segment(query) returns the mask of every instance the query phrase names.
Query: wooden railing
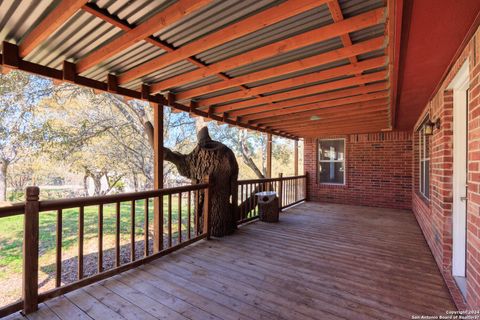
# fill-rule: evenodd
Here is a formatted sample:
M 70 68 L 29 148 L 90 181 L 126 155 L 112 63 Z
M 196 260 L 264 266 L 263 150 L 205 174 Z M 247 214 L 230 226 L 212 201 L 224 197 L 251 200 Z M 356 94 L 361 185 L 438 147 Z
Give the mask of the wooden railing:
M 4 307 L 0 309 L 0 318 L 22 309 L 28 314 L 37 310 L 38 304 L 44 301 L 106 278 L 148 262 L 200 240 L 209 237 L 208 230 L 209 221 L 210 195 L 211 188 L 208 182 L 206 183 L 166 189 L 97 197 L 92 197 L 45 201 L 39 201 L 39 187 L 27 187 L 26 202 L 8 207 L 0 208 L 0 218 L 24 214 L 23 269 L 22 300 Z M 38 279 L 39 275 L 39 220 L 43 213 L 56 212 L 56 250 L 55 273 L 55 288 L 45 292 L 39 293 Z M 78 209 L 78 227 L 77 281 L 62 285 L 62 215 L 65 209 Z M 85 207 L 97 207 L 98 219 L 98 243 L 97 272 L 93 274 L 84 274 L 84 251 Z M 109 205 L 114 206 L 116 218 L 115 223 L 115 264 L 107 270 L 103 264 L 104 214 L 104 208 Z M 129 261 L 125 262 L 125 257 L 121 256 L 121 231 L 120 224 L 121 207 L 123 203 L 129 205 L 131 226 L 130 227 Z M 162 239 L 155 239 L 158 249 L 154 253 L 150 245 L 149 230 L 149 215 L 153 210 L 149 207 L 155 202 L 159 207 L 159 214 L 158 221 L 164 221 L 162 230 L 168 230 L 163 233 Z M 136 241 L 135 226 L 136 214 L 143 201 L 144 220 L 144 248 L 140 258 L 135 249 Z M 202 197 L 204 211 L 202 217 L 205 232 L 199 233 L 199 216 L 193 208 L 198 208 Z M 186 216 L 187 226 L 183 226 L 182 210 Z M 173 212 L 177 215 L 177 219 L 173 219 Z
M 23 265 L 22 300 L 0 308 L 0 318 L 23 309 L 26 314 L 36 311 L 39 303 L 125 271 L 165 255 L 202 239 L 210 237 L 208 233 L 211 191 L 207 178 L 205 183 L 173 188 L 105 196 L 43 201 L 39 200 L 39 187 L 27 187 L 25 203 L 0 208 L 0 218 L 24 215 L 23 242 Z M 241 224 L 258 218 L 258 210 L 256 193 L 262 191 L 276 191 L 279 199 L 281 210 L 306 200 L 308 175 L 288 177 L 281 176 L 275 178 L 238 181 L 238 198 L 239 206 L 237 223 Z M 43 214 L 56 214 L 55 237 L 55 288 L 39 293 L 39 250 L 40 220 Z M 62 281 L 62 241 L 64 214 L 71 209 L 76 209 L 77 227 L 76 281 Z M 96 272 L 85 272 L 85 208 L 96 207 L 97 221 L 96 231 L 97 243 Z M 104 225 L 104 216 L 107 207 L 114 210 L 114 263 L 109 266 L 104 265 Z M 163 221 L 161 239 L 152 239 L 149 233 L 150 226 L 149 218 L 154 206 L 158 206 L 158 221 Z M 122 205 L 129 210 L 129 244 L 121 245 L 121 219 Z M 135 222 L 139 208 L 143 208 L 144 221 L 143 228 L 143 251 L 136 250 L 137 243 Z M 203 207 L 202 220 L 204 233 L 199 231 L 200 216 L 194 208 Z M 129 251 L 128 257 L 121 254 Z M 172 216 L 176 212 L 176 219 Z M 153 247 L 149 244 L 153 240 Z
M 307 196 L 307 191 L 308 175 L 284 177 L 281 173 L 278 178 L 255 179 L 238 181 L 238 195 L 239 205 L 237 223 L 241 224 L 258 218 L 258 210 L 256 193 L 264 191 L 275 191 L 279 199 L 279 205 L 282 210 L 306 200 Z

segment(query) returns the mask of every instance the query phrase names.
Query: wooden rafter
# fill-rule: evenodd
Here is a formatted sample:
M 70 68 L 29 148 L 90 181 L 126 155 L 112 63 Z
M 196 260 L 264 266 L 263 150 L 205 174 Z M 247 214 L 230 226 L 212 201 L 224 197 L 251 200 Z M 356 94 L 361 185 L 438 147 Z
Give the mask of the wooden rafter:
M 380 110 L 377 108 L 371 108 L 370 110 L 359 112 L 353 113 L 347 117 L 343 114 L 336 113 L 332 114 L 319 116 L 320 120 L 312 120 L 308 118 L 303 119 L 294 121 L 284 122 L 279 124 L 266 126 L 267 127 L 274 127 L 280 129 L 287 130 L 290 128 L 297 128 L 301 127 L 327 123 L 330 122 L 334 122 L 338 120 L 342 120 L 345 122 L 350 122 L 349 117 L 355 117 L 354 120 L 360 120 L 358 119 L 367 120 L 370 118 L 374 118 L 378 116 L 383 117 L 387 115 L 388 110 L 386 106 L 383 106 Z
M 39 25 L 34 28 L 27 36 L 22 39 L 19 48 L 19 56 L 23 58 L 33 51 L 34 49 L 52 34 L 76 12 L 88 1 L 86 0 L 63 0 L 41 21 Z
M 316 43 L 329 36 L 325 34 L 332 32 L 338 35 L 347 33 L 358 28 L 363 28 L 380 23 L 384 18 L 385 9 L 378 9 L 344 21 L 339 24 L 335 24 L 318 29 L 312 30 L 299 35 L 270 44 L 213 64 L 201 70 L 195 70 L 164 80 L 160 82 L 151 84 L 152 91 L 156 92 L 181 85 L 225 71 L 268 58 L 285 52 L 290 51 Z M 347 57 L 354 53 L 347 50 L 338 52 Z M 330 55 L 330 61 L 339 60 Z
M 212 0 L 179 0 L 179 1 L 166 8 L 166 9 L 154 15 L 136 27 L 132 29 L 105 45 L 92 52 L 76 63 L 77 72 L 81 73 L 103 61 L 128 48 L 135 43 L 148 37 L 152 34 L 178 21 L 184 17 L 204 7 L 212 2 Z
M 306 120 L 309 120 L 311 116 L 317 116 L 344 115 L 348 113 L 349 116 L 353 116 L 374 110 L 377 111 L 386 110 L 388 104 L 381 104 L 377 106 L 366 105 L 366 106 L 359 105 L 353 104 L 348 104 L 350 105 L 337 106 L 304 112 L 291 114 L 282 116 L 278 116 L 270 118 L 265 118 L 253 121 L 256 125 L 264 127 L 272 127 L 286 123 L 300 123 Z
M 334 106 L 338 106 L 356 103 L 356 104 L 361 105 L 368 104 L 377 105 L 381 103 L 388 103 L 388 92 L 377 92 L 379 93 L 374 93 L 340 99 L 331 100 L 317 103 L 290 108 L 285 109 L 273 110 L 269 112 L 259 113 L 255 113 L 242 117 L 242 121 L 251 121 L 266 118 L 271 118 L 282 115 L 287 115 L 293 113 L 303 112 L 321 109 Z
M 278 109 L 299 106 L 317 102 L 330 100 L 349 97 L 363 94 L 368 93 L 381 91 L 385 90 L 389 87 L 386 82 L 382 82 L 384 83 L 379 83 L 356 88 L 346 89 L 330 92 L 317 94 L 284 101 L 273 103 L 274 107 Z M 270 105 L 263 104 L 265 105 L 256 106 L 251 108 L 232 111 L 228 113 L 229 116 L 236 117 L 254 113 L 267 111 L 272 109 Z
M 380 57 L 378 58 L 371 59 L 352 65 L 348 65 L 312 73 L 260 86 L 241 92 L 236 92 L 198 101 L 198 106 L 208 106 L 233 100 L 252 97 L 257 95 L 295 87 L 302 85 L 335 78 L 347 75 L 354 75 L 360 72 L 380 67 L 386 64 L 386 57 Z M 305 70 L 310 67 L 310 64 L 305 62 L 305 60 L 318 61 L 323 61 L 320 57 L 317 56 L 295 62 L 293 63 L 306 66 Z M 254 74 L 250 74 L 245 78 L 249 78 Z M 276 67 L 275 69 L 283 69 L 280 67 Z M 265 73 L 265 71 L 261 71 L 257 73 Z M 280 71 L 277 75 L 282 75 Z M 276 73 L 273 70 L 272 75 Z
M 199 53 L 227 42 L 241 37 L 288 18 L 322 5 L 329 0 L 289 0 L 274 7 L 265 10 L 255 15 L 242 20 L 190 43 L 178 49 L 174 52 L 165 54 L 157 58 L 151 60 L 123 73 L 119 77 L 119 83 L 123 84 L 146 75 L 162 68 L 180 61 Z
M 294 98 L 334 90 L 355 86 L 360 84 L 381 81 L 385 80 L 387 76 L 387 71 L 381 71 L 355 78 L 349 78 L 311 86 L 304 88 L 293 90 L 283 93 L 274 94 L 263 97 L 240 102 L 233 103 L 223 106 L 215 108 L 213 112 L 227 112 L 235 110 L 254 106 L 277 101 L 293 99 Z
M 297 67 L 290 71 L 286 67 L 282 73 L 282 66 L 276 68 L 277 70 L 270 72 L 259 72 L 225 81 L 203 86 L 180 93 L 176 95 L 176 100 L 181 100 L 233 87 L 237 85 L 262 80 L 273 76 L 277 73 L 279 75 L 295 71 L 301 70 L 299 66 L 303 64 L 301 59 L 299 62 L 290 64 Z M 370 12 L 361 16 L 357 16 L 341 23 L 335 23 L 310 32 L 316 35 L 302 35 L 311 42 L 320 42 L 352 31 L 377 24 L 379 16 Z M 381 36 L 373 41 L 369 41 L 367 45 L 361 46 L 357 45 L 351 49 L 350 54 L 344 54 L 350 57 L 357 53 L 355 49 L 363 53 L 367 50 L 372 51 L 381 48 L 384 44 L 384 40 Z M 315 64 L 315 58 L 303 59 L 307 62 L 305 69 L 325 63 L 325 58 Z M 348 50 L 339 51 L 339 57 L 343 53 L 348 52 Z M 346 24 L 349 28 L 345 28 Z M 339 60 L 337 55 L 337 60 Z

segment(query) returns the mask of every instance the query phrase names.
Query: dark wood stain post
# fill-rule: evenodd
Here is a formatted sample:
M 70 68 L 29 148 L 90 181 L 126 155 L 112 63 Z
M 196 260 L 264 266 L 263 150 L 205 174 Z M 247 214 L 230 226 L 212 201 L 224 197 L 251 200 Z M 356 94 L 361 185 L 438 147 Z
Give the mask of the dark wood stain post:
M 25 314 L 29 314 L 38 310 L 38 267 L 39 245 L 39 187 L 28 187 L 26 191 L 26 201 L 25 206 L 24 229 L 23 258 L 23 288 L 24 310 Z
M 266 176 L 267 178 L 271 178 L 272 176 L 272 134 L 268 133 L 267 136 L 267 140 L 266 153 L 267 151 L 266 160 Z
M 191 238 L 191 191 L 188 191 L 188 198 L 187 202 L 188 212 L 188 218 L 187 225 L 188 233 L 187 236 L 189 241 Z
M 156 102 L 153 106 L 154 118 L 154 190 L 163 189 L 163 110 L 164 112 L 163 104 L 157 104 Z M 163 196 L 154 197 L 154 253 L 160 252 L 163 248 Z
M 178 222 L 178 243 L 181 243 L 182 241 L 182 193 L 179 193 L 178 196 L 178 218 L 177 216 Z
M 309 175 L 309 173 L 307 172 L 305 172 L 304 186 L 303 188 L 305 201 L 309 201 L 308 192 Z

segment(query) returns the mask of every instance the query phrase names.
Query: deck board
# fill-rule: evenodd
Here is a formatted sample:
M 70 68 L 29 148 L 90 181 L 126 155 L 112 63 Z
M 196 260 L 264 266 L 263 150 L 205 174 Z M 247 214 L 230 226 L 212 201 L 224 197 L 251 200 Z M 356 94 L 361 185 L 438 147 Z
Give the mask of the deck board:
M 198 243 L 148 264 L 42 304 L 40 311 L 27 318 L 32 319 L 212 319 L 360 319 L 410 319 L 412 315 L 442 315 L 447 310 L 455 310 L 454 304 L 412 213 L 407 211 L 308 202 L 289 209 L 276 224 L 257 222 L 242 227 L 232 236 Z

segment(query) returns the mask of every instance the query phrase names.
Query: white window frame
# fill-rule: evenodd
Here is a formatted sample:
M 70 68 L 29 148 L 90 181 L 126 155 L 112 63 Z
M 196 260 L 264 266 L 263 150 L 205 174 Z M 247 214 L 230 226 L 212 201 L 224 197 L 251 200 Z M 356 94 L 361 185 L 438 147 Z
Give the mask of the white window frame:
M 430 169 L 427 173 L 426 167 L 427 161 L 429 170 L 430 168 L 430 157 L 429 150 L 427 150 L 427 145 L 426 141 L 430 137 L 424 134 L 425 130 L 424 126 L 422 125 L 419 130 L 419 187 L 419 191 L 426 199 L 430 200 L 430 192 L 427 193 L 426 176 L 428 173 L 428 181 L 430 181 Z M 428 189 L 430 191 L 430 185 Z M 423 171 L 423 176 L 422 174 Z
M 326 139 L 321 138 L 323 139 L 318 139 L 317 144 L 317 155 L 318 153 L 317 160 L 317 175 L 319 183 L 325 185 L 332 185 L 345 186 L 346 184 L 346 176 L 347 172 L 346 163 L 346 139 L 344 138 L 324 138 Z M 327 163 L 330 162 L 339 163 L 343 163 L 343 169 L 344 167 L 343 176 L 343 182 L 341 183 L 327 182 L 322 182 L 320 176 L 320 163 L 322 163 L 323 162 Z M 321 160 L 320 147 L 321 142 L 324 141 L 337 141 L 342 139 L 344 147 L 343 153 L 344 155 L 343 160 Z

